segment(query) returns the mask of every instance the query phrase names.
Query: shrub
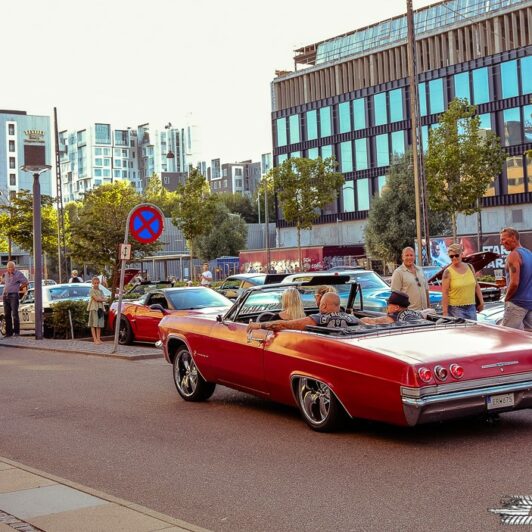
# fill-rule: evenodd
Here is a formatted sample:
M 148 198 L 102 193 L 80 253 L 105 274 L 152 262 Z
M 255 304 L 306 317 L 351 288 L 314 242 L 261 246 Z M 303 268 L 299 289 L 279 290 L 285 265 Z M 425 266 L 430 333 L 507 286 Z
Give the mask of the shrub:
M 88 320 L 87 301 L 62 301 L 54 304 L 49 312 L 45 313 L 44 324 L 45 335 L 49 337 L 60 338 L 71 338 L 71 328 L 69 315 L 70 314 L 74 331 L 74 337 L 84 337 L 90 335 L 90 331 L 87 325 Z

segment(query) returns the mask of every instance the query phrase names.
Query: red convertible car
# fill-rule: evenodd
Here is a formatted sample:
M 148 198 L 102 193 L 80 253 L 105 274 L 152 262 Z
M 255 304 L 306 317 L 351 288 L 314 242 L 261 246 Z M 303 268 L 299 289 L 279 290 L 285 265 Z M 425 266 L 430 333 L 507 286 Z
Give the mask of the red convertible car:
M 148 291 L 137 300 L 123 302 L 122 306 L 118 342 L 123 345 L 132 343 L 134 341 L 155 342 L 159 340 L 158 325 L 161 319 L 167 314 L 174 313 L 181 315 L 206 315 L 211 314 L 216 315 L 227 310 L 233 304 L 229 299 L 209 288 L 203 287 L 179 287 L 177 288 L 157 289 Z M 114 330 L 118 303 L 114 301 L 109 310 L 109 329 Z
M 173 376 L 178 393 L 186 402 L 207 400 L 219 384 L 283 403 L 298 406 L 304 419 L 313 430 L 332 431 L 346 418 L 363 418 L 407 426 L 473 416 L 480 416 L 532 407 L 532 334 L 459 319 L 434 316 L 410 322 L 374 326 L 358 325 L 341 328 L 310 326 L 303 331 L 286 329 L 276 333 L 260 329 L 248 333 L 246 327 L 249 322 L 275 319 L 279 311 L 282 292 L 295 285 L 307 303 L 319 284 L 347 283 L 348 276 L 331 276 L 330 279 L 319 278 L 300 283 L 256 287 L 246 290 L 228 311 L 218 315 L 168 315 L 158 325 L 165 359 L 173 365 Z M 356 307 L 357 285 L 352 282 L 347 309 L 359 317 L 371 314 Z M 316 313 L 318 309 L 305 306 L 308 314 Z

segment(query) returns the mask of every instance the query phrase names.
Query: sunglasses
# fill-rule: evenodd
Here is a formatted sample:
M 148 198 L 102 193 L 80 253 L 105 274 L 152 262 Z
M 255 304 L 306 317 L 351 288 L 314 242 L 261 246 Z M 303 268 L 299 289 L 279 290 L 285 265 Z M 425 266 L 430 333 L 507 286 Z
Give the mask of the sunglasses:
M 449 256 L 451 259 L 456 258 L 457 258 L 461 255 L 457 254 L 450 254 Z
M 421 287 L 422 286 L 417 276 L 416 275 L 416 280 L 418 287 Z

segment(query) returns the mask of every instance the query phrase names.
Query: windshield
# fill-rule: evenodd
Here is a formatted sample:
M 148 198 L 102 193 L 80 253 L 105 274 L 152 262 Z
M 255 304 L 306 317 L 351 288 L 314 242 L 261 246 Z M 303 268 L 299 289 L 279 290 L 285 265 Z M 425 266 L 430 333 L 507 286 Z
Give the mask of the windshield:
M 48 289 L 50 300 L 88 298 L 92 286 L 87 284 L 73 283 L 69 285 L 50 285 Z M 100 289 L 105 297 L 109 297 L 112 293 L 106 288 L 100 285 Z
M 228 307 L 232 305 L 231 301 L 222 295 L 212 290 L 204 288 L 190 288 L 185 289 L 169 290 L 164 293 L 171 302 L 175 310 L 185 310 L 206 308 L 213 307 Z
M 372 271 L 361 271 L 359 272 L 349 272 L 350 279 L 356 281 L 363 290 L 385 289 L 389 290 L 390 287 L 385 282 L 379 275 Z

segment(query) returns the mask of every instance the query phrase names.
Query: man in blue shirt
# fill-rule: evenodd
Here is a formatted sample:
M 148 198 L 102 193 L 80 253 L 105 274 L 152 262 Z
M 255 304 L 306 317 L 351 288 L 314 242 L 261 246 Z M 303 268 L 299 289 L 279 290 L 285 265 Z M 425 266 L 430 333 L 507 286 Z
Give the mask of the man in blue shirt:
M 507 286 L 505 298 L 505 310 L 502 325 L 507 327 L 529 331 L 532 331 L 532 251 L 521 246 L 518 231 L 513 228 L 509 227 L 502 230 L 500 236 L 500 241 L 504 248 L 511 253 L 507 257 L 505 269 L 506 270 Z
M 20 271 L 16 270 L 14 261 L 7 262 L 7 270 L 4 276 L 4 283 L 3 302 L 6 325 L 6 337 L 18 336 L 20 332 L 20 326 L 18 309 L 19 307 L 19 291 L 28 285 L 28 280 Z

